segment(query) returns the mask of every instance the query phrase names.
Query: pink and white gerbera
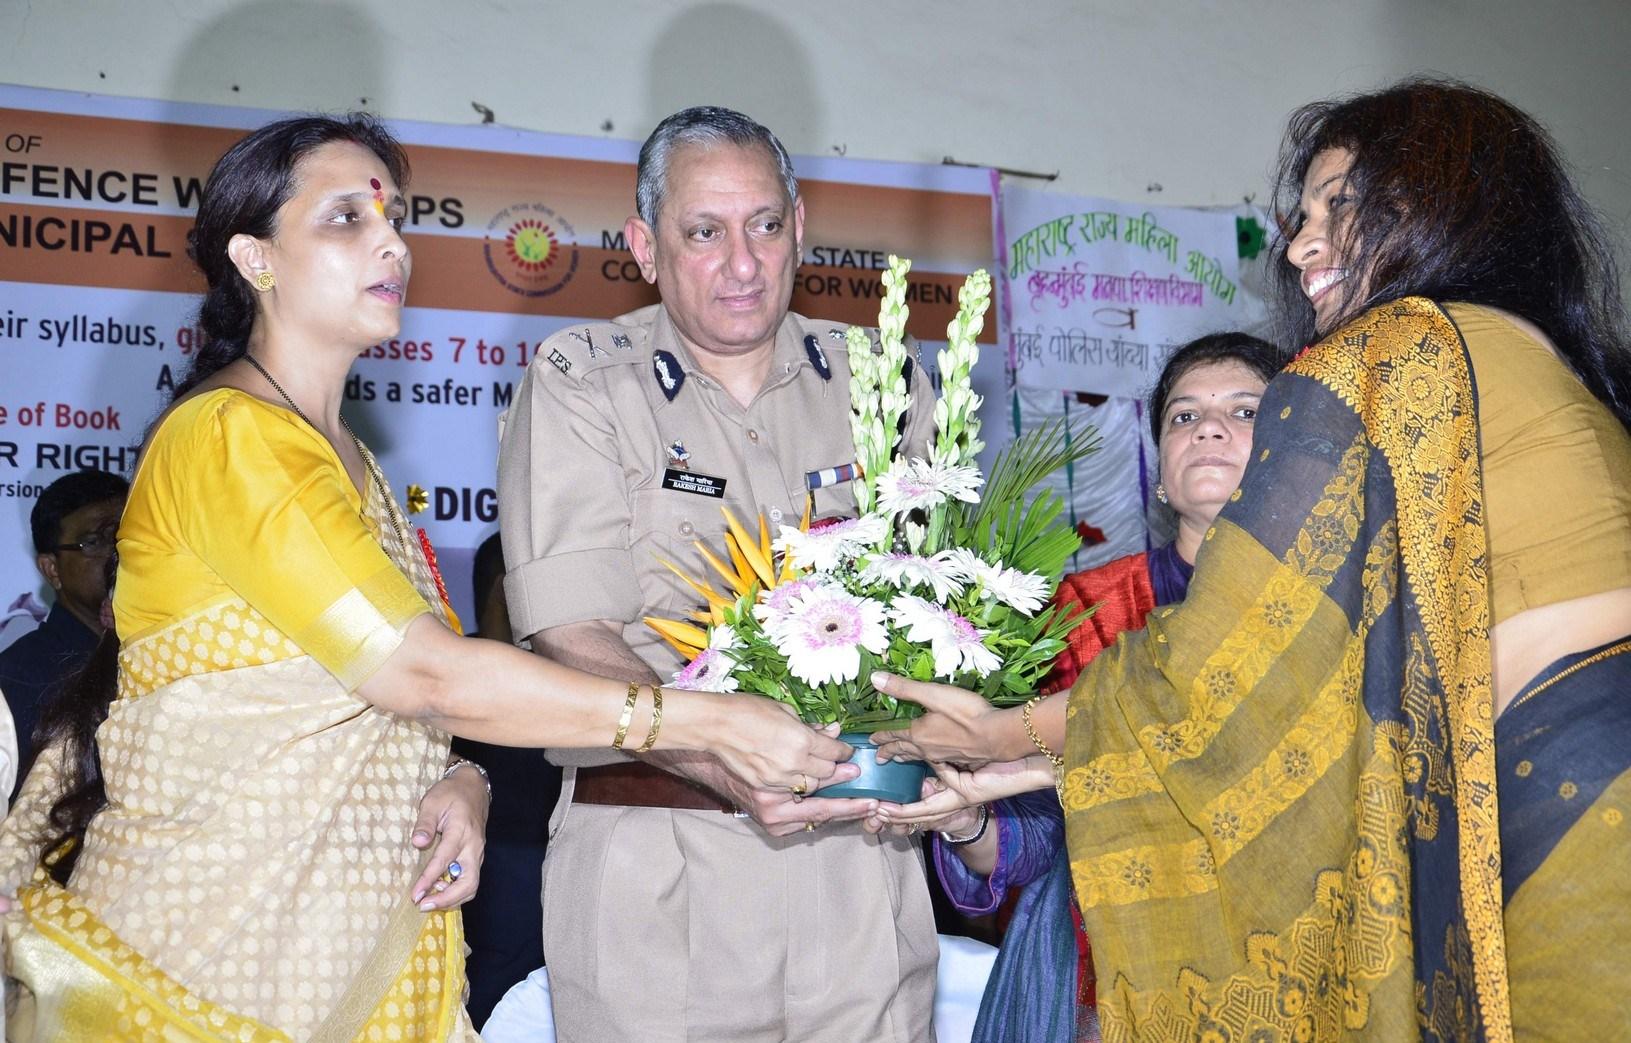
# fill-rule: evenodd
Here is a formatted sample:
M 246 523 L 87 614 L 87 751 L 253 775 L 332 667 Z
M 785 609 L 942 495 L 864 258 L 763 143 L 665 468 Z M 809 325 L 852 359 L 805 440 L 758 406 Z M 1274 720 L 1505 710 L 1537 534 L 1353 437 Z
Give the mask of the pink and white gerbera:
M 790 673 L 811 686 L 854 680 L 860 672 L 860 649 L 879 655 L 889 646 L 885 606 L 876 600 L 855 596 L 833 583 L 817 584 L 789 599 L 786 613 L 773 625 L 765 628 L 779 652 L 786 657 Z
M 925 556 L 894 552 L 879 554 L 869 557 L 861 573 L 862 581 L 868 583 L 887 583 L 901 590 L 924 587 L 930 588 L 935 601 L 943 604 L 950 598 L 963 592 L 963 582 L 958 572 L 951 564 L 948 554 L 944 551 L 932 556 Z
M 966 548 L 957 548 L 947 552 L 950 570 L 962 579 L 979 587 L 979 596 L 984 600 L 996 600 L 1027 616 L 1033 615 L 1042 607 L 1049 595 L 1049 584 L 1046 578 L 1037 574 L 1004 567 L 1001 562 L 988 563 Z
M 934 463 L 919 458 L 911 460 L 896 459 L 877 481 L 878 509 L 891 516 L 903 514 L 913 510 L 929 510 L 951 499 L 972 503 L 979 500 L 978 489 L 983 479 L 977 467 L 970 465 L 950 465 Z
M 997 654 L 982 643 L 986 634 L 961 615 L 915 596 L 905 595 L 895 600 L 892 609 L 893 618 L 905 628 L 908 641 L 929 643 L 936 676 L 950 679 L 961 672 L 971 670 L 983 677 L 1000 667 L 1001 662 Z
M 740 687 L 733 671 L 737 663 L 733 651 L 740 646 L 733 627 L 725 624 L 710 628 L 707 646 L 688 664 L 673 676 L 672 686 L 679 689 L 706 692 L 735 692 Z
M 830 571 L 883 542 L 890 534 L 888 518 L 870 513 L 860 518 L 844 520 L 805 532 L 791 526 L 783 526 L 772 548 L 790 556 L 797 566 L 823 572 Z

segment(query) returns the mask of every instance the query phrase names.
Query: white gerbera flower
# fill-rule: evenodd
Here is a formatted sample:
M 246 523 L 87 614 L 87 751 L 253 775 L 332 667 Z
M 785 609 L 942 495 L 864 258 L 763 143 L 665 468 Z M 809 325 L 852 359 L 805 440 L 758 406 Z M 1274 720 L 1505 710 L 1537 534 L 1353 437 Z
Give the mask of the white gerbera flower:
M 984 480 L 977 466 L 969 465 L 942 465 L 918 458 L 910 461 L 898 459 L 877 479 L 878 509 L 892 516 L 918 509 L 929 510 L 950 499 L 973 503 L 979 499 L 977 490 Z
M 733 672 L 737 662 L 733 652 L 741 646 L 733 627 L 726 623 L 712 628 L 709 634 L 708 647 L 673 676 L 673 687 L 686 690 L 708 692 L 735 692 L 740 687 Z
M 901 590 L 917 587 L 930 587 L 936 601 L 943 604 L 951 597 L 963 593 L 963 584 L 944 551 L 931 557 L 891 552 L 870 557 L 861 574 L 862 581 L 868 583 L 886 582 Z
M 1034 615 L 1043 605 L 1048 595 L 1048 582 L 1044 576 L 1004 567 L 985 579 L 981 597 L 988 600 L 993 598 L 1009 606 L 1026 616 Z
M 753 615 L 767 632 L 774 631 L 786 617 L 797 598 L 806 592 L 821 585 L 821 581 L 815 576 L 806 576 L 799 579 L 786 582 L 760 594 L 760 600 L 752 608 Z
M 797 565 L 819 571 L 829 571 L 882 542 L 889 534 L 888 519 L 882 516 L 869 514 L 857 519 L 848 519 L 805 532 L 791 526 L 781 526 L 779 536 L 772 548 L 788 554 Z
M 878 601 L 853 595 L 834 584 L 821 584 L 793 598 L 783 619 L 770 635 L 777 648 L 786 658 L 791 673 L 811 686 L 852 680 L 858 676 L 860 668 L 860 648 L 879 655 L 889 646 L 885 607 Z
M 1042 575 L 1004 567 L 1000 561 L 988 563 L 966 548 L 957 548 L 947 552 L 949 569 L 960 579 L 979 586 L 981 600 L 998 600 L 1027 616 L 1035 614 L 1045 603 L 1048 593 L 1048 582 Z
M 975 583 L 982 583 L 1001 568 L 1000 562 L 995 565 L 988 563 L 968 548 L 958 547 L 944 552 L 948 563 L 953 573 L 966 582 Z
M 905 626 L 907 639 L 915 642 L 929 641 L 936 676 L 950 678 L 965 670 L 973 670 L 982 678 L 1001 666 L 999 657 L 982 643 L 986 634 L 960 615 L 910 594 L 896 600 L 893 606 L 893 615 L 896 621 Z

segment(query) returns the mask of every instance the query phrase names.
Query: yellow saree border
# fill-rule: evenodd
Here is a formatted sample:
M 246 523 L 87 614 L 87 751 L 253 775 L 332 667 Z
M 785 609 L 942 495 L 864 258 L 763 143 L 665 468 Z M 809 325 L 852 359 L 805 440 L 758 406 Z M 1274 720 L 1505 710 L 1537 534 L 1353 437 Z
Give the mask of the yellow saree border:
M 1382 451 L 1395 475 L 1404 572 L 1415 593 L 1448 699 L 1460 855 L 1461 895 L 1487 1040 L 1511 1039 L 1510 999 L 1506 968 L 1494 730 L 1490 613 L 1476 396 L 1467 349 L 1457 326 L 1434 301 L 1408 297 L 1372 310 L 1338 333 L 1349 350 L 1306 353 L 1286 369 L 1321 382 L 1361 415 L 1368 437 Z M 1410 319 L 1428 328 L 1419 339 L 1390 335 L 1390 325 Z M 1458 350 L 1441 351 L 1429 344 L 1433 336 Z M 1391 379 L 1377 381 L 1373 374 L 1385 366 Z M 1462 465 L 1445 469 L 1446 458 Z
M 421 953 L 438 938 L 445 939 L 441 950 L 442 974 L 463 977 L 463 950 L 462 917 L 454 910 L 423 913 L 412 901 L 404 900 L 393 912 L 369 961 L 360 968 L 343 996 L 311 1038 L 310 1043 L 343 1043 L 361 1037 L 370 1026 L 385 1027 L 396 1021 L 401 1031 L 403 993 L 417 992 L 427 974 Z M 441 1033 L 430 1038 L 446 1040 L 454 1012 L 448 1009 L 448 998 L 457 999 L 463 986 L 445 982 L 439 991 L 442 1000 L 434 1019 Z M 429 862 L 428 853 L 420 866 L 420 873 Z
M 120 939 L 81 900 L 47 879 L 42 869 L 17 897 L 29 929 L 8 931 L 8 965 L 28 990 L 8 1019 L 7 1039 L 38 1040 L 98 1038 L 151 1041 L 195 1040 L 204 1043 L 227 1039 L 243 1043 L 289 1043 L 284 1032 L 199 998 Z M 425 914 L 406 901 L 397 911 L 370 964 L 357 976 L 340 1005 L 310 1038 L 310 1043 L 342 1043 L 361 1038 L 446 1040 L 452 1035 L 461 1008 L 465 966 L 462 919 L 454 909 Z
M 33 1023 L 35 1039 L 82 1038 L 88 1029 L 104 1033 L 101 1038 L 170 1040 L 178 1038 L 208 1041 L 229 1038 L 245 1043 L 287 1043 L 290 1037 L 255 1020 L 232 1013 L 196 997 L 116 936 L 82 901 L 45 878 L 42 870 L 32 884 L 19 890 L 17 898 L 38 939 L 21 932 L 12 941 L 14 949 L 9 961 L 34 996 Z M 61 958 L 41 941 L 61 950 Z M 41 988 L 47 982 L 57 988 Z

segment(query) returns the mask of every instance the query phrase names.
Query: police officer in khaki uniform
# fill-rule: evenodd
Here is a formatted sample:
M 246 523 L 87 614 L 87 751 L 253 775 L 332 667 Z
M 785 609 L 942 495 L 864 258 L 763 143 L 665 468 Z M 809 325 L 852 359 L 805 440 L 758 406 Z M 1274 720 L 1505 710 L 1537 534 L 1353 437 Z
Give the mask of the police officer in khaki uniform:
M 696 108 L 670 116 L 647 139 L 639 159 L 638 213 L 624 229 L 635 259 L 664 302 L 611 321 L 570 326 L 539 346 L 500 439 L 499 488 L 508 603 L 515 632 L 539 654 L 610 676 L 667 681 L 683 662 L 641 622 L 645 615 L 679 618 L 700 601 L 662 562 L 704 575 L 695 540 L 723 552 L 723 505 L 743 520 L 795 525 L 809 502 L 813 517 L 854 516 L 848 361 L 842 326 L 788 313 L 802 236 L 803 208 L 787 154 L 769 130 L 729 109 Z M 751 789 L 706 755 L 586 756 L 551 751 L 567 769 L 544 870 L 544 941 L 558 1034 L 567 1043 L 772 1040 L 919 1041 L 930 1039 L 937 945 L 919 850 L 906 838 L 868 835 L 857 823 L 876 803 Z M 905 447 L 924 454 L 932 423 L 930 408 L 909 415 Z M 917 402 L 932 401 L 920 366 L 910 383 Z

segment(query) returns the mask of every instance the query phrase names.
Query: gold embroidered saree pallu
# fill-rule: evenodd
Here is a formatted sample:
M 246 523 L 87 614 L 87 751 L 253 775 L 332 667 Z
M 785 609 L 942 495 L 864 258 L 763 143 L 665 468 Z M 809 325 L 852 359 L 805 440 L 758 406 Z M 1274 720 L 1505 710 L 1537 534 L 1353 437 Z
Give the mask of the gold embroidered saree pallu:
M 1507 1040 L 1511 1034 L 1503 928 L 1488 634 L 1489 611 L 1475 397 L 1464 347 L 1454 326 L 1431 301 L 1408 299 L 1374 309 L 1302 355 L 1265 393 L 1244 481 L 1203 543 L 1186 603 L 1151 614 L 1146 633 L 1128 636 L 1087 668 L 1071 695 L 1062 795 L 1073 876 L 1096 963 L 1105 1040 Z
M 320 438 L 242 393 L 214 392 L 177 409 L 158 431 L 138 473 L 121 531 L 120 596 L 191 606 L 129 635 L 121 618 L 120 692 L 97 736 L 109 804 L 92 820 L 67 890 L 37 877 L 19 892 L 25 923 L 8 923 L 8 968 L 32 993 L 9 1026 L 8 1038 L 311 1040 L 390 1039 L 440 1041 L 474 1036 L 463 1010 L 463 934 L 457 912 L 421 913 L 408 895 L 424 859 L 408 842 L 420 800 L 441 775 L 449 749 L 446 734 L 369 706 L 350 691 L 393 651 L 411 619 L 443 604 L 418 543 L 393 537 L 393 511 L 372 488 L 360 497 Z M 189 458 L 222 461 L 210 474 L 194 468 L 168 492 L 166 467 Z M 52 787 L 31 777 L 24 798 L 44 804 Z M 179 592 L 156 586 L 175 575 L 192 585 Z M 18 822 L 41 821 L 35 806 Z

